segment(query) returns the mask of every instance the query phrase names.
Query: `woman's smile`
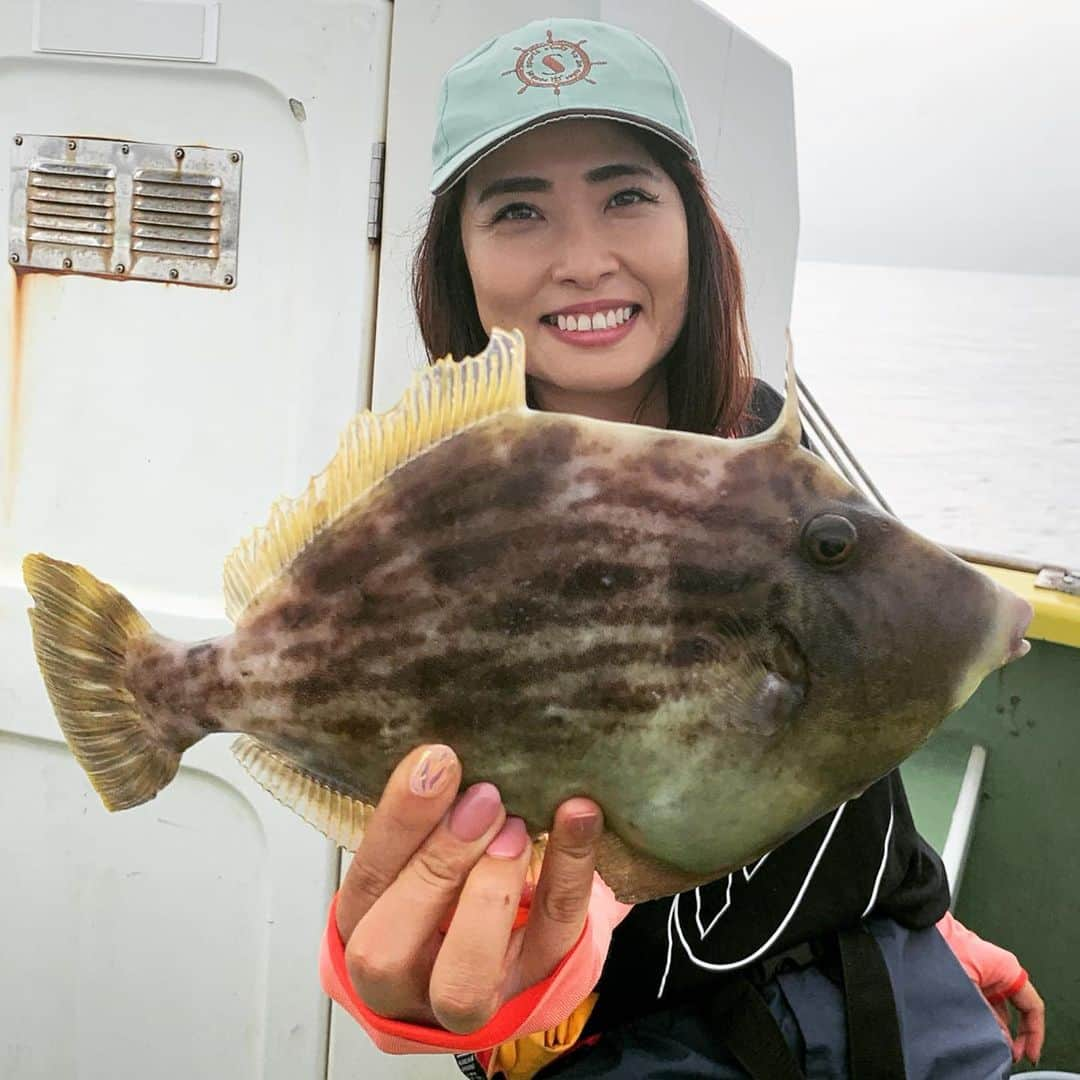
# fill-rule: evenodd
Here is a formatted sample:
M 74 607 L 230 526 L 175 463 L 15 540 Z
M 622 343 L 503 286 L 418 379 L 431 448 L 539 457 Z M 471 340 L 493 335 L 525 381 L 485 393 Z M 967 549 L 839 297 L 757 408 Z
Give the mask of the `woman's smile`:
M 618 300 L 614 301 L 595 301 L 588 304 L 581 304 L 541 317 L 540 322 L 559 340 L 576 347 L 597 347 L 614 345 L 628 336 L 634 327 L 641 305 Z

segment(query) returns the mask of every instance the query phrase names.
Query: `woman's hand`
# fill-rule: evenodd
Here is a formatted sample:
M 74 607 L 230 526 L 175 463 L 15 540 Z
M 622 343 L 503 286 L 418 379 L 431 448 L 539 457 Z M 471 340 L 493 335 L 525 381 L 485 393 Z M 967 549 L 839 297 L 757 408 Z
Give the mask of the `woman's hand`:
M 497 790 L 492 784 L 475 784 L 454 801 L 461 778 L 460 762 L 448 747 L 426 746 L 409 753 L 391 776 L 340 889 L 336 919 L 345 948 L 346 965 L 355 991 L 368 1007 L 382 1016 L 441 1027 L 459 1034 L 475 1031 L 488 1022 L 508 999 L 548 976 L 580 937 L 588 908 L 593 879 L 595 847 L 603 827 L 600 807 L 586 798 L 569 798 L 557 811 L 525 927 L 513 928 L 530 861 L 531 844 L 521 819 L 507 817 Z
M 995 1003 L 992 1007 L 1011 1045 L 1014 1063 L 1025 1057 L 1033 1064 L 1037 1064 L 1042 1051 L 1045 1034 L 1045 1004 L 1031 982 L 1027 982 L 1007 1000 Z M 1018 1028 L 1015 1037 L 1012 1032 L 1009 1011 L 1010 1003 L 1018 1016 Z
M 1037 1063 L 1045 1038 L 1045 1006 L 1040 996 L 1028 980 L 1028 976 L 1014 954 L 982 938 L 959 922 L 949 911 L 937 922 L 937 928 L 968 975 L 981 992 L 994 1013 L 1011 1046 L 1014 1062 L 1025 1056 L 1033 1063 Z M 1019 1016 L 1019 1029 L 1015 1037 L 1012 1033 L 1009 1009 L 1010 1001 Z

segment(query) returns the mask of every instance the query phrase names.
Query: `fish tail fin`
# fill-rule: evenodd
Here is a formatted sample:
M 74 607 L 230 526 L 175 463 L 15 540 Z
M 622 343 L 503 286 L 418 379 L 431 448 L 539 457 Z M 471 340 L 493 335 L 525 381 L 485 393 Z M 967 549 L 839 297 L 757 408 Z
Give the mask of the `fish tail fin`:
M 126 809 L 147 801 L 172 780 L 179 766 L 180 752 L 162 742 L 148 719 L 142 714 L 126 683 L 126 655 L 131 642 L 153 632 L 149 624 L 125 597 L 81 567 L 32 553 L 23 562 L 24 581 L 36 604 L 29 611 L 36 657 L 61 728 L 72 753 L 89 777 L 108 811 Z

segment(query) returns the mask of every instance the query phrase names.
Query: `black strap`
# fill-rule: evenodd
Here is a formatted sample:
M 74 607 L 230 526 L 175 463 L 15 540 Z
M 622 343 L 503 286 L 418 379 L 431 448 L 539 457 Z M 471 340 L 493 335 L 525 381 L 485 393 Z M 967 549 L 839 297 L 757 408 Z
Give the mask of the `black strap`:
M 488 1080 L 486 1071 L 482 1066 L 474 1053 L 459 1053 L 454 1055 L 455 1062 L 462 1074 L 470 1080 Z
M 907 1080 L 898 1020 L 889 974 L 877 942 L 862 923 L 838 933 L 848 1033 L 848 1064 L 852 1080 Z
M 740 977 L 733 980 L 708 1000 L 707 1010 L 714 1018 L 717 1032 L 726 1048 L 753 1080 L 806 1080 L 777 1023 L 757 987 L 748 979 Z
M 878 944 L 862 923 L 806 945 L 798 946 L 754 966 L 716 986 L 711 986 L 682 1002 L 666 1001 L 669 1008 L 686 1007 L 692 1003 L 711 1020 L 714 1037 L 727 1049 L 752 1080 L 806 1080 L 759 988 L 787 968 L 801 969 L 812 963 L 841 988 L 845 1003 L 848 1037 L 849 1080 L 906 1080 L 903 1052 L 891 980 Z

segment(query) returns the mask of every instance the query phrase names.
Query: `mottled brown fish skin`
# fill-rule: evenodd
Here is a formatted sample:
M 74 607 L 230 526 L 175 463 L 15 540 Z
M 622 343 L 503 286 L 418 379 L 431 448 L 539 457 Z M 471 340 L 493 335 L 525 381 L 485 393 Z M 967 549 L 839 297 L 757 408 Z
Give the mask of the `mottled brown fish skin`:
M 441 443 L 393 473 L 344 519 L 316 538 L 275 585 L 247 610 L 232 636 L 186 649 L 151 641 L 131 664 L 132 687 L 143 707 L 177 716 L 177 740 L 216 730 L 247 731 L 335 787 L 373 802 L 400 756 L 422 741 L 446 741 L 462 756 L 466 780 L 491 779 L 535 831 L 547 827 L 557 802 L 576 793 L 599 799 L 610 828 L 634 846 L 688 872 L 736 866 L 870 783 L 918 745 L 950 710 L 957 683 L 985 644 L 966 621 L 993 615 L 993 588 L 983 577 L 878 512 L 821 462 L 785 441 L 754 444 L 522 411 L 495 417 Z M 859 532 L 854 556 L 840 568 L 822 568 L 808 558 L 801 539 L 807 521 L 824 512 L 844 515 Z M 941 612 L 940 597 L 950 597 L 955 613 Z

